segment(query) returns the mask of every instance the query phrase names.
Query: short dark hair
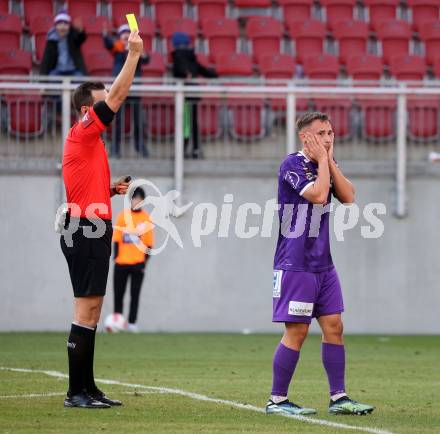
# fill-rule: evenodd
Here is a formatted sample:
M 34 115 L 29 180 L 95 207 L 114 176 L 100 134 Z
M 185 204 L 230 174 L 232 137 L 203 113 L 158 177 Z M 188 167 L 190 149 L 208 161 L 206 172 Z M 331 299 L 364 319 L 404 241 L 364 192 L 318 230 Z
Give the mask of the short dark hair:
M 145 193 L 145 192 L 141 187 L 137 187 L 134 191 L 132 197 L 133 198 L 138 197 L 144 200 L 146 196 Z
M 324 122 L 326 121 L 330 121 L 330 117 L 326 114 L 321 112 L 309 112 L 299 117 L 296 123 L 296 128 L 298 133 L 307 126 L 311 124 L 316 120 L 319 120 Z
M 75 89 L 72 98 L 73 105 L 77 113 L 81 113 L 81 106 L 93 106 L 93 101 L 92 90 L 105 90 L 105 85 L 101 82 L 96 82 L 88 81 L 83 83 Z

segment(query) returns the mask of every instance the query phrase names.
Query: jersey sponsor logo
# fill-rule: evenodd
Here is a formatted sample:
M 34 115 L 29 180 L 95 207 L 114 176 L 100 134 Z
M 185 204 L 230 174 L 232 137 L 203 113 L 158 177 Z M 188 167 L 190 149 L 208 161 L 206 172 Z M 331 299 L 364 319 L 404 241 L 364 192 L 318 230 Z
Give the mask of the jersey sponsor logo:
M 290 301 L 289 304 L 288 313 L 289 315 L 306 316 L 312 316 L 313 308 L 314 304 L 313 303 L 309 303 L 296 301 Z
M 280 298 L 281 296 L 281 286 L 282 274 L 282 270 L 274 270 L 273 279 L 273 298 Z
M 94 121 L 93 118 L 92 119 L 87 111 L 82 119 L 82 124 L 84 128 L 86 128 L 90 126 Z
M 67 342 L 67 347 L 73 349 L 75 349 L 76 345 L 76 343 L 71 342 Z
M 306 179 L 310 181 L 314 180 L 317 178 L 317 174 L 312 171 L 312 169 L 304 163 L 303 164 L 303 169 L 305 173 Z

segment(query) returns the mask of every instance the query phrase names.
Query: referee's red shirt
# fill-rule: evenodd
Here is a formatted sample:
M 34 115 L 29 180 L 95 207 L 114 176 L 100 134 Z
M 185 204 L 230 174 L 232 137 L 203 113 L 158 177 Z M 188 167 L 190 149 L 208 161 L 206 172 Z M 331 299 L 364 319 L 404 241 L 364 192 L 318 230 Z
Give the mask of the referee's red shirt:
M 112 214 L 110 196 L 110 172 L 107 154 L 101 134 L 106 128 L 96 114 L 92 107 L 83 118 L 71 128 L 65 142 L 62 166 L 62 172 L 66 190 L 67 202 L 78 206 L 70 206 L 71 217 L 86 217 L 91 218 L 91 212 L 101 219 L 112 219 Z M 87 208 L 92 204 L 99 204 L 101 205 Z

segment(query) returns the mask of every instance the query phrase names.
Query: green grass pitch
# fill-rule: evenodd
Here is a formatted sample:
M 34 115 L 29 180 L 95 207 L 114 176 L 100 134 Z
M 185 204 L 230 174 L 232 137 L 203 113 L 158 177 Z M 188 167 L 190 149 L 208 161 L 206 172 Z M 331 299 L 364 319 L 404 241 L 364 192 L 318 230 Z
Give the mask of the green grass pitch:
M 51 377 L 40 373 L 14 372 L 1 369 L 0 374 L 0 433 L 236 433 L 351 433 L 362 432 L 355 429 L 316 425 L 306 422 L 234 407 L 225 403 L 205 402 L 170 393 L 147 393 L 144 389 L 118 385 L 100 385 L 109 395 L 124 400 L 124 407 L 101 410 L 65 409 L 62 405 L 67 383 L 66 379 Z M 376 411 L 371 416 L 331 416 L 327 414 L 328 392 L 326 378 L 321 364 L 319 336 L 310 336 L 306 343 L 291 387 L 290 398 L 298 403 L 317 408 L 319 413 L 311 418 L 394 433 L 440 433 L 440 338 L 411 336 L 346 336 L 348 392 L 352 398 L 375 405 Z M 264 407 L 271 385 L 271 362 L 273 351 L 279 340 L 278 335 L 192 334 L 98 334 L 94 368 L 96 377 L 147 386 L 174 388 L 215 398 Z M 0 367 L 66 371 L 66 333 L 2 333 L 0 337 Z

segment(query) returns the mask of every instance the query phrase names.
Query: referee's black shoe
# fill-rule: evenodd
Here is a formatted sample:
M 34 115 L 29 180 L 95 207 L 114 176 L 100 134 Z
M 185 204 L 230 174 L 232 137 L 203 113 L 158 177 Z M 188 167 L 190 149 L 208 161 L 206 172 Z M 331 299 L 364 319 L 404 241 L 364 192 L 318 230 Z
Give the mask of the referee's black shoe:
M 91 392 L 88 391 L 88 395 L 93 399 L 107 405 L 112 406 L 121 406 L 122 402 L 119 400 L 114 400 L 107 397 L 101 390 L 97 389 L 95 391 Z
M 64 407 L 70 408 L 74 407 L 78 408 L 101 409 L 108 408 L 112 407 L 110 405 L 94 399 L 85 392 L 81 392 L 81 393 L 73 395 L 67 395 L 64 402 Z

